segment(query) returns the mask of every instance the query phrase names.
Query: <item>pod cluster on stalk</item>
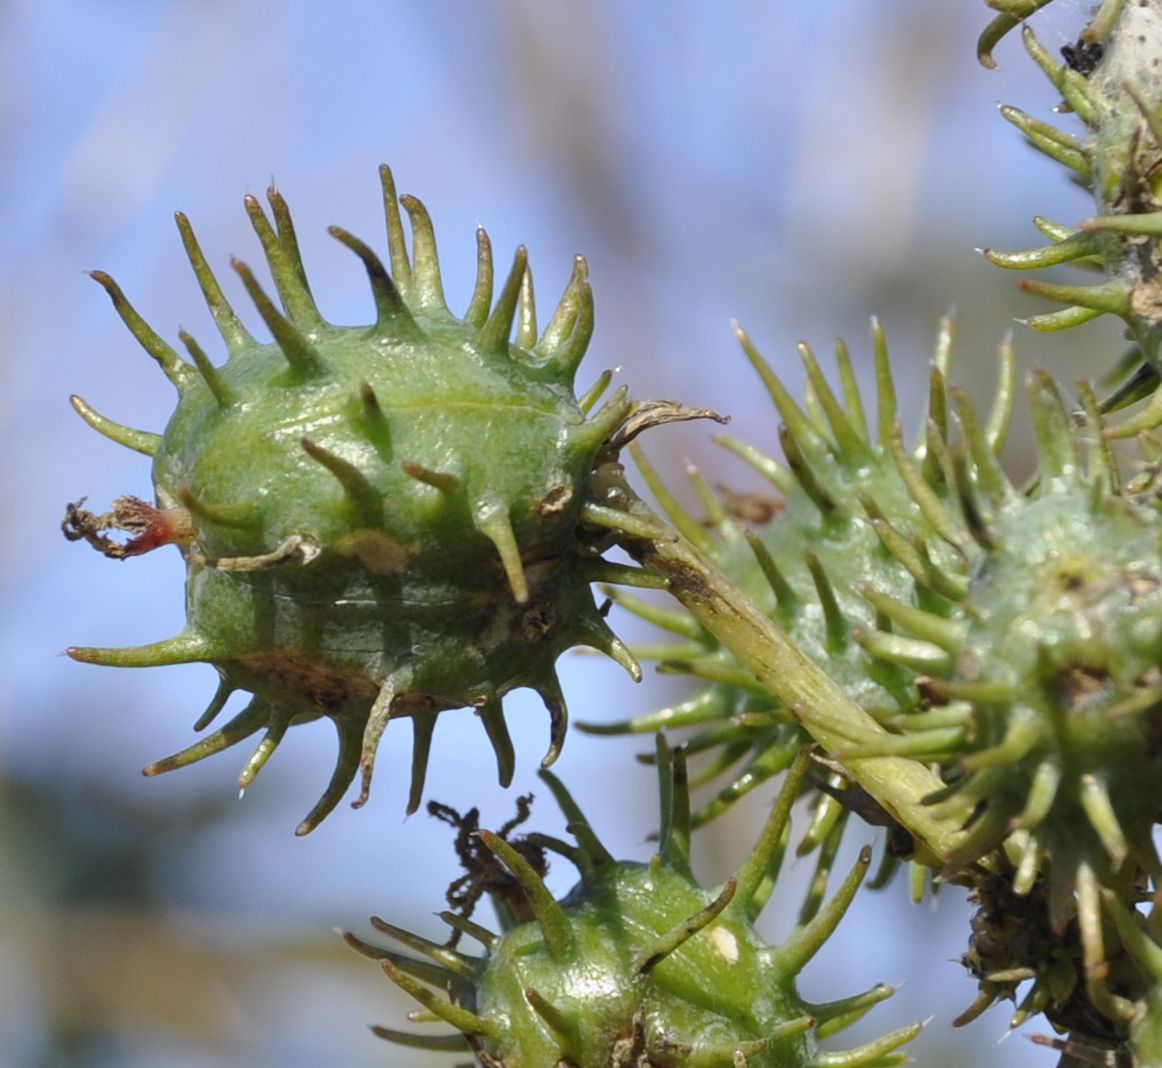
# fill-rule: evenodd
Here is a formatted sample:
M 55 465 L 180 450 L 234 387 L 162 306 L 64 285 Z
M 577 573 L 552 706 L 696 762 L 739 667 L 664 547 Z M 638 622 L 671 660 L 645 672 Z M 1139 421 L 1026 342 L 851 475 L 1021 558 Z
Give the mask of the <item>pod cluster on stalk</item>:
M 411 953 L 344 936 L 422 1007 L 413 1019 L 451 1028 L 436 1034 L 376 1027 L 380 1037 L 423 1049 L 471 1054 L 482 1068 L 873 1068 L 902 1063 L 918 1024 L 839 1053 L 820 1044 L 892 993 L 887 986 L 819 1005 L 801 998 L 796 979 L 840 921 L 870 866 L 869 848 L 829 899 L 826 888 L 852 812 L 890 829 L 881 885 L 902 855 L 969 890 L 977 907 L 964 963 L 980 987 L 961 1024 L 1002 998 L 1018 1001 L 1013 1024 L 1042 1013 L 1065 1037 L 1046 1040 L 1071 1064 L 1162 1065 L 1162 861 L 1154 842 L 1162 804 L 1162 447 L 1151 432 L 1162 418 L 1162 0 L 1104 0 L 1059 63 L 1024 22 L 1052 0 L 985 0 L 997 14 L 977 44 L 982 64 L 1013 29 L 1083 127 L 1075 135 L 1006 105 L 1001 115 L 1094 194 L 1096 212 L 1073 228 L 1038 217 L 1049 244 L 1027 252 L 981 251 L 992 264 L 1023 271 L 1072 265 L 1102 274 L 1095 286 L 1026 280 L 1023 288 L 1062 306 L 1026 322 L 1049 332 L 1115 314 L 1131 342 L 1106 401 L 1085 381 L 1069 399 L 1046 372 L 1028 376 L 1025 391 L 1035 446 L 1034 475 L 1018 480 L 1000 459 L 1019 395 L 1012 343 L 999 346 L 999 382 L 987 413 L 950 382 L 954 323 L 941 322 L 919 435 L 905 439 L 884 332 L 872 321 L 875 423 L 846 345 L 836 346 L 837 389 L 808 345 L 797 350 L 807 378 L 801 401 L 740 328 L 735 335 L 777 409 L 780 460 L 733 436 L 715 439 L 770 483 L 770 497 L 715 489 L 692 467 L 689 484 L 706 518 L 680 505 L 633 440 L 655 424 L 714 413 L 607 392 L 609 372 L 578 397 L 573 382 L 593 330 L 593 297 L 581 257 L 547 326 L 539 329 L 531 273 L 522 247 L 495 295 L 491 243 L 478 229 L 476 286 L 462 317 L 447 308 L 430 216 L 382 167 L 388 262 L 340 227 L 329 232 L 365 266 L 375 321 L 335 326 L 316 307 L 287 204 L 276 190 L 244 202 L 274 283 L 276 301 L 244 262 L 232 265 L 272 340 L 256 339 L 233 309 L 184 216 L 177 223 L 187 256 L 228 354 L 219 365 L 184 331 L 182 356 L 147 324 L 108 274 L 94 272 L 126 326 L 175 387 L 179 401 L 160 434 L 119 424 L 74 396 L 73 407 L 99 434 L 152 459 L 154 501 L 124 496 L 102 515 L 69 505 L 62 530 L 117 559 L 175 544 L 186 563 L 187 626 L 176 637 L 134 648 L 70 648 L 74 660 L 128 668 L 204 661 L 222 681 L 196 728 L 206 729 L 239 691 L 250 699 L 222 728 L 144 770 L 164 773 L 261 734 L 238 780 L 247 789 L 292 725 L 328 717 L 339 735 L 331 783 L 297 830 L 312 831 L 361 775 L 357 807 L 368 799 L 379 740 L 392 720 L 410 719 L 414 738 L 408 812 L 419 808 L 436 722 L 451 708 L 476 710 L 506 787 L 516 764 L 501 701 L 513 688 L 532 687 L 548 706 L 550 740 L 541 770 L 575 841 L 511 833 L 527 812 L 495 834 L 437 807 L 460 830 L 457 902 L 492 896 L 500 930 L 445 911 L 452 938 L 443 946 L 376 918 L 372 925 Z M 554 664 L 572 646 L 597 648 L 640 679 L 640 659 L 700 680 L 694 696 L 645 716 L 585 726 L 593 734 L 651 733 L 662 807 L 657 853 L 645 864 L 614 860 L 550 765 L 561 751 L 569 720 Z M 721 887 L 702 887 L 691 868 L 690 834 L 777 774 L 786 778 L 753 852 Z M 797 852 L 817 851 L 816 872 L 796 926 L 781 945 L 769 945 L 754 926 L 774 889 L 797 797 L 811 789 L 815 809 Z M 610 629 L 592 583 L 668 590 L 682 607 L 610 589 L 609 600 L 669 633 L 665 642 L 628 648 Z M 564 856 L 581 874 L 575 889 L 555 899 L 539 859 Z M 664 519 L 630 489 L 619 456 L 628 447 Z M 686 755 L 699 758 L 693 783 L 716 782 L 717 795 L 692 811 Z M 1146 398 L 1137 415 L 1109 425 L 1110 413 Z M 687 730 L 688 741 L 672 751 L 661 731 Z M 478 956 L 457 948 L 465 935 L 483 947 Z M 604 558 L 619 546 L 638 566 Z
M 715 440 L 760 473 L 777 495 L 769 499 L 714 492 L 693 468 L 690 481 L 709 518 L 705 524 L 681 506 L 636 447 L 633 454 L 647 484 L 675 527 L 710 558 L 858 703 L 884 722 L 918 711 L 922 698 L 915 678 L 933 656 L 884 633 L 879 600 L 907 601 L 939 617 L 956 616 L 967 586 L 960 534 L 949 537 L 948 509 L 957 507 L 949 453 L 949 419 L 966 398 L 946 381 L 954 349 L 954 324 L 949 317 L 941 322 L 929 380 L 928 416 L 921 439 L 910 447 L 904 440 L 886 339 L 878 320 L 872 323 L 877 421 L 871 428 L 846 344 L 836 345 L 840 393 L 831 388 L 813 351 L 804 343 L 797 349 L 808 379 L 803 405 L 740 327 L 735 334 L 777 409 L 783 462 L 738 439 L 720 434 Z M 695 816 L 701 824 L 786 767 L 805 738 L 793 710 L 782 706 L 741 667 L 732 654 L 684 613 L 611 590 L 610 594 L 620 605 L 683 638 L 682 642 L 634 648 L 640 658 L 657 660 L 664 671 L 693 673 L 707 683 L 698 694 L 676 706 L 620 723 L 581 725 L 596 734 L 698 726 L 690 751 L 714 753 L 700 773 L 702 780 L 726 773 L 730 782 Z M 1012 417 L 1015 366 L 1011 346 L 1001 347 L 1001 383 L 986 425 L 979 429 L 985 448 L 995 456 L 1003 446 Z M 843 808 L 834 800 L 823 805 L 832 822 Z
M 964 1019 L 1033 978 L 1018 1019 L 1042 1010 L 1068 1021 L 1078 992 L 1093 1013 L 1084 961 L 1097 959 L 1080 932 L 1101 927 L 1100 888 L 1137 895 L 1162 871 L 1152 835 L 1162 807 L 1162 519 L 1150 452 L 1137 477 L 1124 484 L 1091 388 L 1079 386 L 1080 409 L 1068 408 L 1049 375 L 1032 374 L 1025 385 L 1036 445 L 1037 472 L 1026 484 L 1015 485 L 999 459 L 1016 401 L 1012 349 L 1002 344 L 1000 383 L 988 417 L 980 417 L 962 389 L 947 383 L 954 334 L 945 320 L 932 364 L 926 428 L 913 448 L 904 444 L 883 334 L 873 326 L 879 427 L 869 429 L 845 346 L 838 347 L 839 393 L 830 388 L 809 348 L 799 346 L 808 381 L 803 406 L 740 330 L 744 351 L 758 370 L 779 413 L 782 463 L 735 439 L 718 440 L 765 476 L 782 497 L 760 507 L 753 498 L 712 490 L 695 470 L 690 480 L 708 515 L 702 520 L 681 506 L 642 457 L 638 464 L 670 521 L 884 730 L 876 738 L 838 747 L 804 849 L 822 844 L 821 865 L 838 846 L 848 808 L 873 817 L 850 769 L 869 757 L 903 757 L 939 768 L 943 786 L 921 799 L 934 814 L 958 821 L 964 830 L 938 867 L 943 878 L 976 886 L 983 917 L 1025 915 L 1024 941 L 1002 940 L 982 918 L 967 960 L 985 994 Z M 765 691 L 727 649 L 685 612 L 615 593 L 622 606 L 681 638 L 634 652 L 701 679 L 703 689 L 679 704 L 623 722 L 585 726 L 595 734 L 691 727 L 690 750 L 705 754 L 704 779 L 726 774 L 729 782 L 695 817 L 704 822 L 787 765 L 807 738 L 799 711 Z

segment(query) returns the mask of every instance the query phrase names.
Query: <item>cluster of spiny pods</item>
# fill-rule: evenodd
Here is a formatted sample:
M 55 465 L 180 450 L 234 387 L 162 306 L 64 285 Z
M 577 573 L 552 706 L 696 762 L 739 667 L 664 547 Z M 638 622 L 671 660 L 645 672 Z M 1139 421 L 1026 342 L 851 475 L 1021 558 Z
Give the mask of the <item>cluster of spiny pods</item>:
M 900 1063 L 916 1025 L 840 1053 L 819 1044 L 892 993 L 886 986 L 820 1005 L 802 999 L 795 978 L 839 922 L 871 863 L 868 850 L 829 901 L 814 893 L 784 943 L 769 946 L 753 926 L 773 890 L 794 802 L 806 793 L 814 808 L 798 851 L 816 851 L 825 878 L 852 813 L 888 828 L 878 886 L 908 857 L 919 893 L 929 878 L 968 886 L 979 902 L 966 962 L 982 988 L 964 1022 L 1001 997 L 1019 998 L 1016 1021 L 1044 1012 L 1075 1058 L 1131 1055 L 1145 1065 L 1161 1046 L 1162 938 L 1143 903 L 1158 894 L 1162 865 L 1152 839 L 1162 808 L 1162 514 L 1154 475 L 1162 453 L 1136 419 L 1112 432 L 1090 385 L 1068 403 L 1048 374 L 1032 375 L 1026 390 L 1038 458 L 1034 476 L 1015 482 L 1000 459 L 1019 393 L 1011 344 L 1001 345 L 999 386 L 986 414 L 950 382 L 953 323 L 941 324 L 921 433 L 906 443 L 882 329 L 873 322 L 876 422 L 870 426 L 848 349 L 837 346 L 837 392 L 806 345 L 799 349 L 807 380 L 801 403 L 740 329 L 737 336 L 777 409 L 782 462 L 730 436 L 716 439 L 771 483 L 771 499 L 716 491 L 690 472 L 705 519 L 681 506 L 633 440 L 656 423 L 708 414 L 667 402 L 635 403 L 605 375 L 578 397 L 573 381 L 593 328 L 593 300 L 583 259 L 542 331 L 523 248 L 495 296 L 489 238 L 479 229 L 476 285 L 462 318 L 445 304 L 431 219 L 382 169 L 389 263 L 343 229 L 330 232 L 365 264 L 376 312 L 370 326 L 333 326 L 317 311 L 284 199 L 245 200 L 277 290 L 277 305 L 244 263 L 233 264 L 273 341 L 256 341 L 229 303 L 184 217 L 177 218 L 188 258 L 228 352 L 219 366 L 184 332 L 187 361 L 144 322 L 109 276 L 96 273 L 126 325 L 178 390 L 178 406 L 161 435 L 117 424 L 75 397 L 76 411 L 105 437 L 152 457 L 155 503 L 126 496 L 101 516 L 70 505 L 64 533 L 120 557 L 174 543 L 187 561 L 187 626 L 179 636 L 135 649 L 71 648 L 74 660 L 122 667 L 209 662 L 222 680 L 197 729 L 206 728 L 238 690 L 251 698 L 226 725 L 146 770 L 149 775 L 185 765 L 262 733 L 238 780 L 248 788 L 291 726 L 326 716 L 337 726 L 338 754 L 332 779 L 298 831 L 312 831 L 362 775 L 357 805 L 367 800 L 377 748 L 391 719 L 410 719 L 414 736 L 410 812 L 420 806 L 435 725 L 448 708 L 476 709 L 507 786 L 516 761 L 501 703 L 511 689 L 535 688 L 550 711 L 549 766 L 565 740 L 569 718 L 553 665 L 568 647 L 594 646 L 640 677 L 639 658 L 701 678 L 703 689 L 680 704 L 622 723 L 584 725 L 592 733 L 651 732 L 661 798 L 659 849 L 645 864 L 614 860 L 559 780 L 542 771 L 576 842 L 481 831 L 460 852 L 473 884 L 464 900 L 491 894 L 502 922 L 497 932 L 450 911 L 451 943 L 441 946 L 378 920 L 374 925 L 418 957 L 347 938 L 447 1029 L 437 1034 L 376 1029 L 393 1042 L 472 1054 L 486 1068 L 881 1066 Z M 690 835 L 756 786 L 787 773 L 754 851 L 721 887 L 703 888 L 690 869 Z M 1045 224 L 1053 245 L 1032 254 L 988 254 L 1007 267 L 1109 258 L 1155 232 L 1153 219 L 1118 228 L 1104 216 L 1076 234 Z M 1141 326 L 1141 281 L 1119 277 L 1088 294 L 1076 287 L 1027 285 L 1072 307 L 1030 324 L 1053 329 L 1110 310 Z M 671 643 L 630 650 L 609 629 L 593 583 L 668 590 L 682 606 L 609 589 L 610 599 L 675 636 Z M 1008 109 L 1033 142 L 1094 180 L 1096 149 Z M 1083 120 L 1103 128 L 1086 74 L 1051 61 L 1030 34 L 1025 42 Z M 1047 0 L 995 0 L 1000 16 L 981 41 L 985 58 L 999 35 Z M 547 851 L 578 867 L 578 887 L 557 901 L 543 879 Z M 727 780 L 711 801 L 691 812 L 686 756 L 703 756 L 695 781 Z M 619 457 L 629 449 L 663 519 L 631 491 Z M 1145 394 L 1158 380 L 1148 361 L 1114 403 Z M 1136 477 L 1124 478 L 1112 438 L 1136 442 Z M 482 945 L 479 957 L 456 948 L 463 934 Z M 640 566 L 604 559 L 619 544 Z M 661 731 L 689 732 L 673 750 Z
M 666 580 L 601 556 L 618 535 L 672 537 L 660 520 L 636 520 L 617 507 L 621 449 L 652 424 L 702 414 L 667 402 L 635 404 L 620 390 L 595 410 L 609 376 L 578 400 L 572 380 L 592 327 L 592 298 L 581 259 L 550 323 L 538 334 L 531 278 L 521 249 L 494 305 L 489 239 L 479 230 L 477 287 L 461 320 L 444 303 L 431 223 L 418 200 L 396 197 L 391 172 L 382 169 L 392 271 L 360 240 L 333 230 L 367 267 L 378 316 L 370 328 L 328 325 L 314 307 L 285 201 L 272 189 L 273 225 L 254 198 L 245 201 L 283 305 L 279 310 L 243 263 L 233 264 L 274 340 L 255 342 L 228 303 L 183 216 L 178 221 L 189 259 L 230 354 L 220 367 L 186 334 L 187 363 L 143 322 L 110 278 L 97 274 L 129 328 L 178 389 L 178 408 L 161 436 L 116 424 L 76 397 L 73 406 L 101 434 L 153 457 L 156 504 L 124 497 L 104 516 L 69 506 L 64 532 L 119 558 L 176 543 L 187 561 L 187 627 L 176 637 L 135 649 L 69 649 L 74 660 L 122 667 L 208 661 L 222 682 L 197 727 L 206 728 L 237 689 L 252 695 L 243 710 L 203 740 L 146 768 L 147 775 L 172 770 L 263 732 L 238 781 L 248 788 L 291 725 L 327 716 L 339 730 L 339 755 L 331 782 L 298 831 L 307 834 L 335 807 L 362 768 L 365 802 L 379 741 L 390 719 L 411 718 L 415 735 L 410 810 L 420 805 L 433 730 L 442 710 L 470 706 L 479 712 L 506 786 L 515 760 L 500 704 L 505 692 L 531 686 L 543 695 L 552 723 L 546 767 L 560 750 L 568 720 L 553 664 L 564 649 L 581 644 L 602 649 L 640 678 L 638 662 L 608 627 L 591 591 L 595 581 L 661 588 Z M 427 1048 L 473 1050 L 484 1065 L 868 1065 L 898 1063 L 893 1053 L 918 1031 L 912 1026 L 845 1052 L 823 1052 L 817 1042 L 890 994 L 886 986 L 820 1006 L 806 1003 L 795 990 L 795 977 L 839 921 L 870 863 L 867 854 L 827 906 L 817 899 L 785 945 L 767 946 L 752 925 L 767 899 L 808 760 L 804 752 L 758 845 L 737 875 L 719 889 L 702 888 L 689 865 L 690 810 L 684 754 L 658 742 L 663 821 L 660 851 L 648 865 L 613 861 L 557 780 L 547 778 L 571 823 L 578 847 L 529 836 L 577 864 L 582 882 L 563 902 L 554 901 L 536 866 L 502 836 L 479 832 L 491 859 L 481 867 L 512 926 L 499 935 L 450 913 L 452 927 L 479 940 L 487 952 L 477 959 L 376 923 L 428 959 L 422 961 L 350 941 L 378 958 L 389 975 L 457 1033 L 436 1036 L 379 1030 L 394 1040 Z M 408 253 L 399 202 L 410 213 L 414 237 Z M 707 975 L 719 993 L 706 1002 Z

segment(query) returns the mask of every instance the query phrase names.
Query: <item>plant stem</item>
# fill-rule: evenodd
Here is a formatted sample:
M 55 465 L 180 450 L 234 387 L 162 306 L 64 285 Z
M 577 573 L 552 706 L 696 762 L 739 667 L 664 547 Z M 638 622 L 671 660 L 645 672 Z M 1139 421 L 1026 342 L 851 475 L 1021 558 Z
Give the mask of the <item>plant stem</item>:
M 805 656 L 765 614 L 717 568 L 682 537 L 645 539 L 622 535 L 622 544 L 643 566 L 668 580 L 668 591 L 751 672 L 754 678 L 796 715 L 802 725 L 829 755 L 843 764 L 850 776 L 917 840 L 919 861 L 941 868 L 951 856 L 969 809 L 960 816 L 937 818 L 923 799 L 945 787 L 940 778 L 919 761 L 889 756 L 844 759 L 843 749 L 880 740 L 888 733 L 813 662 Z M 630 492 L 628 513 L 661 524 L 646 504 Z

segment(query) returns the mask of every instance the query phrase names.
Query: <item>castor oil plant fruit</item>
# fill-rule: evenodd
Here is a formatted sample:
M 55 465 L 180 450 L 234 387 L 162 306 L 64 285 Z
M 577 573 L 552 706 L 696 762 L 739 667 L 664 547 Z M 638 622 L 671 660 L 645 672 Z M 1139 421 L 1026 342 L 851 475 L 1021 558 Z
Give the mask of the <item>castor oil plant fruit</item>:
M 524 849 L 489 831 L 476 832 L 516 887 L 501 900 L 497 915 L 513 918 L 496 933 L 452 911 L 440 914 L 451 927 L 479 942 L 486 952 L 478 957 L 434 942 L 376 918 L 372 926 L 421 956 L 380 947 L 346 933 L 347 943 L 378 962 L 389 978 L 426 1008 L 423 1019 L 453 1028 L 438 1033 L 375 1027 L 378 1036 L 411 1047 L 472 1053 L 485 1068 L 850 1068 L 904 1064 L 908 1057 L 899 1050 L 922 1029 L 914 1023 L 844 1051 L 824 1050 L 819 1044 L 893 993 L 884 983 L 842 1000 L 811 1004 L 798 993 L 795 979 L 839 924 L 871 863 L 868 847 L 829 899 L 814 895 L 782 945 L 768 944 L 753 925 L 771 895 L 789 833 L 789 814 L 812 758 L 801 750 L 751 854 L 721 887 L 703 888 L 692 872 L 689 853 L 691 822 L 684 750 L 671 751 L 659 736 L 656 756 L 662 813 L 658 850 L 646 864 L 614 860 L 563 785 L 548 772 L 541 772 L 566 816 L 576 846 L 547 836 L 529 835 L 520 842 L 560 854 L 579 868 L 580 883 L 557 901 Z
M 1013 410 L 1012 353 L 1002 346 L 1002 381 L 988 419 L 980 418 L 962 390 L 944 385 L 943 357 L 935 360 L 927 432 L 918 451 L 907 452 L 890 402 L 876 443 L 869 443 L 854 398 L 842 409 L 804 348 L 814 400 L 802 411 L 776 376 L 760 364 L 780 410 L 786 470 L 742 442 L 728 445 L 785 486 L 783 501 L 748 530 L 725 502 L 704 491 L 710 523 L 676 513 L 669 493 L 646 471 L 672 520 L 883 728 L 874 738 L 838 743 L 828 754 L 842 765 L 882 755 L 917 759 L 940 767 L 945 786 L 924 798 L 929 810 L 962 820 L 965 832 L 939 863 L 949 877 L 1005 846 L 1015 864 L 1014 891 L 1027 895 L 1040 875 L 1049 878 L 1054 930 L 1069 921 L 1079 868 L 1086 866 L 1104 886 L 1117 882 L 1130 858 L 1150 872 L 1159 864 L 1151 833 L 1162 804 L 1158 770 L 1162 704 L 1162 510 L 1149 473 L 1124 485 L 1091 387 L 1079 386 L 1081 413 L 1072 415 L 1053 380 L 1043 373 L 1031 375 L 1026 387 L 1036 446 L 1037 474 L 1029 486 L 1018 488 L 997 455 Z M 710 684 L 684 705 L 595 730 L 606 732 L 685 726 L 697 727 L 692 749 L 712 753 L 715 772 L 749 756 L 749 762 L 704 813 L 706 820 L 790 760 L 798 722 L 718 643 L 689 615 L 621 597 L 628 607 L 680 635 L 686 641 L 643 651 Z M 884 357 L 877 393 L 891 397 Z
M 119 558 L 175 543 L 186 561 L 187 624 L 179 635 L 137 648 L 69 648 L 73 660 L 129 668 L 205 661 L 217 669 L 222 682 L 196 728 L 206 727 L 236 690 L 251 694 L 247 706 L 213 734 L 144 769 L 151 775 L 186 765 L 264 731 L 238 781 L 247 788 L 290 726 L 327 716 L 338 730 L 338 756 L 331 781 L 297 832 L 308 833 L 332 810 L 362 768 L 361 804 L 367 798 L 377 745 L 389 720 L 410 717 L 415 737 L 409 812 L 419 805 L 434 726 L 441 711 L 470 705 L 483 721 L 504 785 L 513 775 L 514 755 L 501 707 L 501 696 L 517 687 L 535 688 L 551 713 L 547 765 L 556 757 L 566 733 L 567 713 L 553 664 L 564 649 L 581 644 L 605 651 L 637 677 L 638 665 L 607 626 L 589 588 L 594 579 L 634 582 L 635 570 L 600 559 L 601 534 L 580 527 L 590 476 L 646 425 L 676 416 L 674 405 L 635 406 L 622 388 L 595 409 L 609 375 L 579 400 L 572 384 L 593 329 L 593 301 L 584 259 L 577 257 L 562 299 L 544 329 L 538 332 L 532 280 L 522 246 L 493 301 L 493 263 L 488 235 L 479 228 L 476 283 L 462 319 L 445 302 L 432 223 L 418 199 L 397 195 L 391 171 L 382 167 L 390 270 L 364 242 L 336 226 L 329 233 L 363 261 L 376 313 L 370 325 L 340 326 L 324 320 L 313 299 L 286 201 L 270 189 L 270 218 L 256 197 L 244 201 L 273 277 L 279 308 L 247 264 L 231 262 L 273 341 L 256 340 L 232 308 L 183 214 L 176 218 L 187 256 L 228 353 L 218 366 L 195 339 L 181 331 L 187 360 L 149 327 L 108 274 L 93 271 L 128 328 L 178 391 L 177 406 L 161 435 L 120 425 L 74 396 L 74 408 L 98 433 L 151 458 L 156 504 L 125 496 L 104 516 L 70 504 L 63 531 Z M 411 250 L 406 243 L 400 204 L 411 218 Z
M 786 468 L 742 442 L 724 442 L 774 481 L 783 499 L 763 509 L 692 479 L 708 521 L 685 511 L 645 465 L 654 495 L 691 548 L 684 556 L 625 541 L 631 552 L 660 562 L 687 611 L 622 596 L 623 605 L 681 639 L 633 651 L 704 680 L 702 691 L 686 701 L 625 722 L 586 727 L 598 733 L 693 727 L 690 751 L 704 754 L 709 775 L 732 774 L 730 783 L 692 819 L 712 820 L 739 796 L 787 766 L 813 724 L 801 687 L 789 687 L 764 648 L 748 661 L 744 630 L 710 631 L 723 618 L 709 595 L 689 596 L 701 576 L 755 605 L 872 723 L 862 738 L 834 732 L 815 820 L 799 849 L 818 847 L 824 864 L 838 846 L 848 807 L 890 828 L 889 862 L 902 830 L 923 845 L 923 816 L 958 827 L 920 860 L 948 880 L 972 886 L 982 904 L 967 961 L 981 985 L 980 996 L 958 1021 L 967 1023 L 995 1001 L 1022 993 L 1013 1026 L 1041 1011 L 1080 1041 L 1127 1041 L 1154 976 L 1137 974 L 1121 929 L 1103 932 L 1102 909 L 1137 905 L 1160 868 L 1154 835 L 1162 805 L 1159 740 L 1162 736 L 1162 512 L 1157 491 L 1157 447 L 1142 441 L 1145 462 L 1137 476 L 1124 483 L 1092 387 L 1079 384 L 1077 413 L 1046 373 L 1030 375 L 1026 389 L 1036 448 L 1036 475 L 1015 483 L 998 456 L 1014 403 L 1011 349 L 1001 346 L 1002 382 L 986 420 L 962 391 L 944 384 L 947 344 L 941 343 L 933 369 L 927 430 L 919 449 L 907 450 L 894 414 L 885 353 L 879 360 L 880 442 L 870 440 L 854 388 L 844 388 L 845 405 L 820 378 L 809 350 L 800 350 L 808 370 L 808 403 L 801 409 L 775 374 L 756 360 L 779 408 Z M 864 777 L 867 761 L 917 761 L 940 777 L 893 812 Z M 840 384 L 852 381 L 841 354 Z
M 803 342 L 797 347 L 807 375 L 804 404 L 739 326 L 735 334 L 771 397 L 779 417 L 778 436 L 786 461 L 781 463 L 752 444 L 722 434 L 716 441 L 752 466 L 772 485 L 772 497 L 713 489 L 691 468 L 692 488 L 706 512 L 706 520 L 687 512 L 659 479 L 639 449 L 633 454 L 654 496 L 673 523 L 856 702 L 882 722 L 922 709 L 914 663 L 901 664 L 880 655 L 884 639 L 876 633 L 878 607 L 860 592 L 869 586 L 948 620 L 956 618 L 969 580 L 963 555 L 938 532 L 940 510 L 955 506 L 956 489 L 940 459 L 948 455 L 957 391 L 948 381 L 955 345 L 955 323 L 947 316 L 940 324 L 929 376 L 928 416 L 915 446 L 904 446 L 886 338 L 878 321 L 872 321 L 877 421 L 870 427 L 847 347 L 836 344 L 840 394 L 831 388 L 812 349 Z M 662 670 L 701 678 L 703 686 L 684 702 L 621 723 L 580 725 L 581 729 L 602 734 L 695 728 L 690 752 L 707 754 L 698 778 L 728 777 L 717 796 L 694 813 L 697 826 L 717 816 L 741 797 L 786 768 L 807 737 L 795 715 L 748 674 L 731 652 L 684 612 L 611 590 L 613 600 L 680 639 L 633 649 L 641 659 L 657 659 Z M 1000 348 L 1000 382 L 984 434 L 991 453 L 1001 450 L 1011 421 L 1015 371 L 1012 346 Z M 837 821 L 842 806 L 833 798 L 820 810 L 820 829 Z

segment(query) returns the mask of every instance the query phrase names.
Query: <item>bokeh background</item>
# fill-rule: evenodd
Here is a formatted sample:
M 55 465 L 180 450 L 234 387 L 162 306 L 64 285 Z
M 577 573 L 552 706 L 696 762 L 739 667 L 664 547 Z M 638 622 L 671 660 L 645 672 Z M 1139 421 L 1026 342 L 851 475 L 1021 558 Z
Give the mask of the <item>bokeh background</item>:
M 486 224 L 502 262 L 518 241 L 529 244 L 544 308 L 562 288 L 575 251 L 589 257 L 599 318 L 585 380 L 613 366 L 638 397 L 675 397 L 732 414 L 733 432 L 773 450 L 776 422 L 728 328 L 734 316 L 794 382 L 794 342 L 803 337 L 822 350 L 845 335 L 868 381 L 867 316 L 879 313 L 891 339 L 908 414 L 916 418 L 937 316 L 958 307 L 958 379 L 987 399 L 1000 335 L 1037 308 L 972 249 L 1033 243 L 1032 214 L 1072 221 L 1088 213 L 1085 197 L 995 116 L 998 97 L 1044 117 L 1055 100 L 1013 40 L 999 49 L 1000 72 L 981 70 L 972 46 L 989 13 L 968 0 L 823 0 L 705 4 L 349 0 L 335 5 L 254 0 L 0 0 L 0 419 L 3 423 L 0 688 L 0 1063 L 18 1068 L 307 1068 L 446 1065 L 449 1059 L 385 1046 L 364 1025 L 400 1025 L 409 1006 L 372 965 L 342 947 L 335 926 L 366 933 L 370 913 L 442 938 L 433 914 L 457 871 L 448 829 L 421 814 L 403 822 L 410 731 L 386 732 L 372 804 L 356 813 L 344 805 L 305 841 L 291 832 L 327 780 L 335 742 L 328 724 L 296 728 L 243 802 L 232 785 L 244 754 L 232 752 L 158 781 L 140 777 L 142 764 L 183 746 L 215 682 L 209 667 L 121 673 L 73 664 L 59 654 L 69 644 L 140 644 L 180 629 L 182 567 L 175 551 L 115 564 L 59 537 L 64 502 L 149 493 L 147 461 L 92 434 L 67 408 L 70 391 L 127 424 L 160 430 L 174 401 L 170 385 L 136 346 L 84 269 L 107 268 L 164 337 L 185 326 L 212 348 L 213 329 L 182 256 L 171 211 L 189 214 L 215 267 L 233 253 L 258 259 L 240 199 L 275 180 L 291 202 L 320 307 L 337 322 L 367 321 L 372 307 L 358 262 L 324 234 L 331 222 L 382 243 L 376 164 L 391 162 L 402 189 L 423 196 L 435 220 L 452 304 L 468 301 L 475 223 Z M 881 980 L 905 984 L 856 1037 L 934 1016 L 913 1052 L 921 1065 L 1051 1066 L 1056 1056 L 1006 1032 L 1008 1012 L 996 1009 L 962 1033 L 948 1023 L 975 993 L 960 964 L 969 913 L 959 891 L 914 907 L 901 884 L 863 895 L 803 982 L 808 997 L 841 996 Z M 517 793 L 538 789 L 533 770 L 547 740 L 546 716 L 533 694 L 508 699 L 520 764 L 512 795 L 499 792 L 479 725 L 468 712 L 447 714 L 434 748 L 428 795 L 503 823 Z M 616 854 L 644 858 L 656 811 L 651 774 L 632 760 L 649 743 L 572 736 L 557 767 Z M 599 659 L 566 656 L 561 669 L 575 718 L 608 721 L 680 699 L 681 683 L 653 677 L 637 688 Z M 1101 369 L 1119 350 L 1117 330 L 1099 323 L 1065 338 L 1016 335 L 1023 367 L 1046 366 L 1066 381 Z M 691 458 L 714 480 L 757 490 L 751 475 L 693 425 L 659 431 L 648 447 L 673 480 Z M 720 879 L 742 858 L 775 791 L 769 786 L 696 840 L 705 879 Z M 809 862 L 796 866 L 763 921 L 772 938 L 791 927 Z M 1054 49 L 1077 35 L 1086 6 L 1061 0 L 1038 29 Z M 560 817 L 543 801 L 534 807 L 537 828 L 560 834 Z M 1021 468 L 1024 423 L 1011 441 L 1011 462 Z M 551 880 L 563 892 L 572 880 L 561 862 Z

